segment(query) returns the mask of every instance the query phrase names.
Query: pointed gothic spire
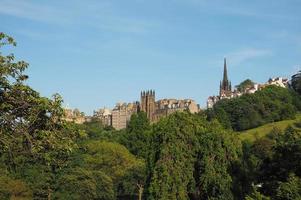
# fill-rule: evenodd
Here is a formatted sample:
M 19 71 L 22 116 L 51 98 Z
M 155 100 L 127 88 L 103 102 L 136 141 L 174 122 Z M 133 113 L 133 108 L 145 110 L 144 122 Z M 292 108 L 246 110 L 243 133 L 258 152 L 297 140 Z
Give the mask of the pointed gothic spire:
M 223 81 L 225 84 L 228 80 L 227 67 L 226 58 L 224 58 L 224 68 Z

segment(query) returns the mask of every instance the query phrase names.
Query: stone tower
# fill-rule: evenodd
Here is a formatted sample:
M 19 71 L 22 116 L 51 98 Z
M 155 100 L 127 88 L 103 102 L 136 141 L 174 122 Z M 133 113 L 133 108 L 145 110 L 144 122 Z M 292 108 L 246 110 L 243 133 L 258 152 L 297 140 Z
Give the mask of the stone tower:
M 142 111 L 146 113 L 148 118 L 150 121 L 154 121 L 155 107 L 155 91 L 153 90 L 149 90 L 151 91 L 142 91 L 141 94 L 140 111 Z
M 225 57 L 224 60 L 224 66 L 223 79 L 220 83 L 220 96 L 227 96 L 231 95 L 232 88 L 231 83 L 228 78 L 227 66 L 226 59 Z

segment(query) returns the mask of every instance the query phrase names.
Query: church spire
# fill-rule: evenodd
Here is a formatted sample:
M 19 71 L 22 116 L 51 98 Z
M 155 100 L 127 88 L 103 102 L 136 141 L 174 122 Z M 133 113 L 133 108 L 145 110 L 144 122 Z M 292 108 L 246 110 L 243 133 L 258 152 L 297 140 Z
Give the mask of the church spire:
M 228 78 L 227 67 L 226 58 L 224 58 L 224 68 L 223 81 L 224 83 L 228 82 Z

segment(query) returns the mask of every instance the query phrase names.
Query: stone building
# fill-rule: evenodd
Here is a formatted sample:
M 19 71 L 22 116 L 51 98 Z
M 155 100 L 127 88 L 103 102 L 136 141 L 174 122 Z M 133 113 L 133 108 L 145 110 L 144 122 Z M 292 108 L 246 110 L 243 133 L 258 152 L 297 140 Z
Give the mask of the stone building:
M 136 103 L 128 103 L 130 104 L 122 103 L 118 103 L 112 111 L 112 115 L 111 113 L 112 119 L 112 127 L 113 127 L 117 130 L 123 129 L 127 127 L 128 122 L 130 121 L 131 115 L 138 112 L 138 104 Z
M 223 79 L 220 83 L 220 89 L 219 96 L 222 98 L 227 98 L 231 96 L 232 94 L 232 88 L 231 83 L 228 78 L 227 65 L 226 58 L 224 58 L 224 68 Z
M 94 119 L 96 119 L 100 120 L 103 125 L 106 126 L 112 126 L 112 110 L 111 110 L 107 108 L 102 108 L 104 109 L 99 109 L 98 111 L 94 111 L 93 116 Z
M 173 99 L 163 99 L 156 101 L 155 98 L 155 91 L 151 90 L 149 91 L 142 91 L 141 94 L 141 98 L 140 105 L 141 111 L 145 112 L 147 115 L 148 119 L 152 122 L 160 121 L 159 120 L 160 118 L 165 117 L 177 111 L 182 111 L 186 110 L 192 112 L 190 113 L 195 113 L 199 112 L 199 106 L 194 100 L 188 99 L 181 100 Z
M 281 77 L 278 77 L 274 78 L 270 78 L 266 84 L 270 85 L 274 85 L 285 88 L 286 86 L 287 88 L 289 84 L 289 80 L 286 78 Z
M 155 91 L 151 90 L 149 91 L 142 91 L 141 94 L 140 106 L 140 110 L 146 113 L 148 118 L 150 121 L 154 121 L 155 117 L 156 106 L 155 97 Z
M 63 119 L 68 122 L 73 122 L 79 124 L 84 124 L 82 123 L 86 122 L 86 117 L 84 113 L 79 111 L 78 109 L 70 109 L 66 108 L 65 110 L 64 108 L 64 115 Z

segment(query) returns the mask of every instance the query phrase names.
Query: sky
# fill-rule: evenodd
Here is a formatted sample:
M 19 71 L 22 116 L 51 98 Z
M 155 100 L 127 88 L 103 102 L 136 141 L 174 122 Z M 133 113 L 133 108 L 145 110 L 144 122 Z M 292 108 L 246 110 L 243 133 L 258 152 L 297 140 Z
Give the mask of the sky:
M 105 107 L 111 108 L 118 102 L 131 102 L 139 100 L 141 90 L 155 89 L 156 99 L 167 98 L 192 98 L 205 108 L 207 96 L 218 94 L 219 86 L 223 70 L 223 57 L 227 58 L 229 78 L 234 86 L 248 78 L 259 83 L 265 82 L 271 77 L 289 77 L 301 68 L 301 0 L 254 0 L 250 1 L 234 0 L 99 0 L 0 0 L 0 31 L 14 37 L 17 42 L 16 48 L 6 50 L 14 53 L 17 59 L 27 61 L 30 65 L 26 72 L 30 77 L 27 83 L 44 96 L 50 97 L 55 93 L 61 94 L 64 99 L 64 106 L 71 108 L 78 108 L 87 114 L 92 114 L 93 110 Z

